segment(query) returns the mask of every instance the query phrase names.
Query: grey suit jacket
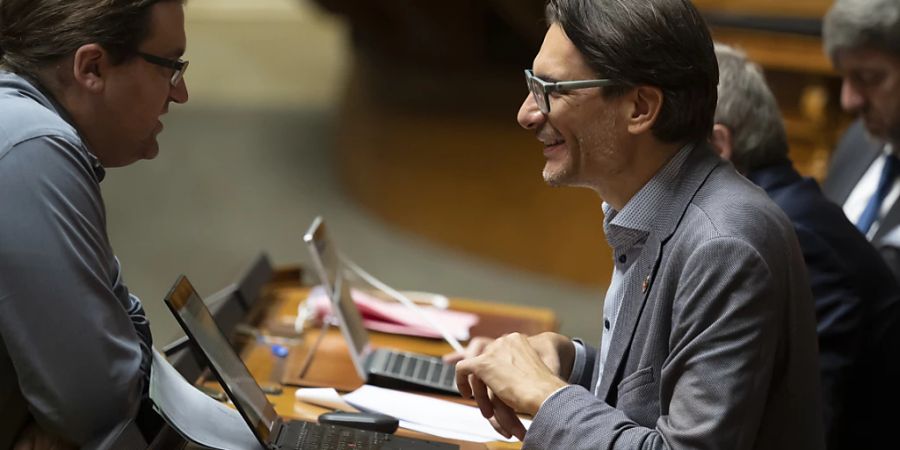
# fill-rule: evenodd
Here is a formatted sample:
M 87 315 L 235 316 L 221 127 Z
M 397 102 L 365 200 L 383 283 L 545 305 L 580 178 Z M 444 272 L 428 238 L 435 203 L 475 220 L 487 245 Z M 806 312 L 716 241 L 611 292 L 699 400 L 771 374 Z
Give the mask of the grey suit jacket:
M 552 395 L 539 410 L 525 440 L 525 448 L 592 449 L 824 449 L 824 437 L 820 401 L 814 314 L 803 259 L 791 223 L 764 192 L 736 173 L 732 166 L 716 157 L 704 143 L 692 150 L 669 194 L 666 208 L 657 212 L 656 224 L 624 284 L 625 294 L 599 388 L 595 349 L 588 349 L 590 367 L 581 381 Z

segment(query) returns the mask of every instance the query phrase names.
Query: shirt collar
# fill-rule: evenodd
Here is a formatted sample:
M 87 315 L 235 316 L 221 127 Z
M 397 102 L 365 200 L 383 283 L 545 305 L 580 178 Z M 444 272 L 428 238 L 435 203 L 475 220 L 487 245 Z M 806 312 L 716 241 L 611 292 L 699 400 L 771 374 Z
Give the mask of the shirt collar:
M 10 73 L 11 75 L 16 76 L 23 80 L 30 86 L 33 91 L 26 93 L 30 96 L 38 103 L 54 112 L 74 129 L 81 139 L 81 146 L 99 183 L 105 178 L 105 169 L 99 160 L 87 146 L 85 142 L 82 134 L 69 113 L 57 100 L 48 89 L 45 88 L 37 79 L 25 75 Z
M 616 210 L 606 202 L 603 203 L 604 221 L 604 229 L 607 240 L 611 247 L 616 248 L 632 246 L 652 231 L 656 214 L 661 208 L 669 194 L 680 170 L 695 144 L 688 144 L 683 147 L 628 201 L 621 211 Z

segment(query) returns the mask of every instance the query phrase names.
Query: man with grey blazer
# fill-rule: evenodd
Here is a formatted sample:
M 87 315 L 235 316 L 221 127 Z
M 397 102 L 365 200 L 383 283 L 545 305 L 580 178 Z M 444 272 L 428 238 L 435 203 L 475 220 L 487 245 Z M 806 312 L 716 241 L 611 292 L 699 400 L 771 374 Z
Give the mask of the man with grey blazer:
M 588 187 L 603 197 L 605 235 L 614 251 L 614 274 L 604 303 L 603 336 L 598 349 L 552 332 L 529 338 L 516 334 L 502 337 L 457 365 L 457 383 L 463 396 L 474 396 L 484 416 L 502 433 L 524 439 L 524 448 L 595 449 L 819 449 L 824 447 L 813 308 L 802 256 L 791 223 L 767 196 L 712 152 L 706 142 L 713 125 L 718 75 L 712 42 L 701 16 L 688 0 L 643 0 L 637 3 L 611 0 L 550 0 L 547 7 L 548 33 L 526 79 L 530 91 L 519 111 L 518 121 L 544 145 L 544 178 L 549 184 Z M 513 411 L 533 414 L 535 419 L 527 432 Z

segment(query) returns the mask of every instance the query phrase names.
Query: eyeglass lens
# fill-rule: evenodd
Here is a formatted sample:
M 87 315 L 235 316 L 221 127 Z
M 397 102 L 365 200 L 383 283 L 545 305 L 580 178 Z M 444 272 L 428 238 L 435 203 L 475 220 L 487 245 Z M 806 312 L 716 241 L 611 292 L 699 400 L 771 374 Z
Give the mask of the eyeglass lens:
M 174 72 L 170 82 L 172 86 L 176 86 L 180 83 L 183 78 L 184 74 L 186 71 L 188 66 L 188 62 L 184 60 L 182 67 Z
M 526 84 L 540 110 L 545 114 L 549 113 L 549 107 L 547 99 L 539 80 L 532 74 L 526 72 Z

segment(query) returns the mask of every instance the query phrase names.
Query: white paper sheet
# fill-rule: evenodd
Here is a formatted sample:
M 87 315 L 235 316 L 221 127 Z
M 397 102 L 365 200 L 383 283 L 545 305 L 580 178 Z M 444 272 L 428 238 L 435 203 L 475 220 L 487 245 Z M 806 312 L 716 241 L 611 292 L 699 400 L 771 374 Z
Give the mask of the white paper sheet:
M 184 437 L 194 443 L 207 447 L 226 450 L 260 450 L 264 449 L 238 411 L 231 409 L 203 393 L 187 382 L 167 360 L 154 349 L 149 390 L 150 397 L 165 420 Z
M 393 416 L 401 420 L 401 426 L 412 430 L 425 432 L 436 436 L 478 442 L 498 441 L 515 442 L 515 438 L 507 439 L 495 431 L 488 421 L 483 417 L 477 408 L 447 401 L 405 392 L 365 385 L 360 388 L 343 396 L 344 400 L 355 407 L 367 411 L 374 411 Z M 530 426 L 531 421 L 525 419 L 521 420 L 526 429 Z
M 296 391 L 295 397 L 299 401 L 335 410 L 356 412 L 360 411 L 346 402 L 334 388 L 301 388 Z M 469 441 L 474 442 L 489 442 L 495 439 L 466 433 L 457 433 L 446 429 L 436 428 L 421 424 L 401 420 L 399 426 L 411 430 L 452 439 Z
M 406 429 L 419 432 L 430 435 L 460 441 L 464 441 L 482 443 L 492 442 L 498 440 L 494 438 L 450 430 L 442 428 L 437 428 L 426 425 L 401 420 L 399 426 Z M 506 440 L 509 442 L 516 442 L 513 440 Z
M 337 391 L 333 388 L 299 388 L 294 395 L 297 400 L 330 409 L 351 412 L 358 412 L 358 410 L 345 402 Z

